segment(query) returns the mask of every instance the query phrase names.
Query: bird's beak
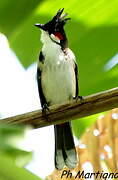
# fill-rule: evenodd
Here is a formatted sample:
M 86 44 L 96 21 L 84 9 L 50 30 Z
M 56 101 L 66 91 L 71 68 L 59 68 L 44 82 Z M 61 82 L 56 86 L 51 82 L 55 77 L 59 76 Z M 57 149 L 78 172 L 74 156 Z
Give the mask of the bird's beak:
M 45 30 L 44 25 L 42 24 L 37 23 L 36 25 L 35 23 L 35 26 L 43 30 Z

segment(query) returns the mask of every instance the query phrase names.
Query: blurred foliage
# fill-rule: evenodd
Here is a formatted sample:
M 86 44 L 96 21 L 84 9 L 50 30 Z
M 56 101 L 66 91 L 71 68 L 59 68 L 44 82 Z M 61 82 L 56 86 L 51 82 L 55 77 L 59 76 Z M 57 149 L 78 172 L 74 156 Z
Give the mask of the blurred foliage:
M 65 8 L 65 12 L 68 12 L 69 16 L 71 19 L 65 27 L 66 32 L 69 39 L 69 46 L 74 52 L 76 56 L 79 67 L 79 79 L 80 95 L 84 95 L 83 96 L 118 86 L 118 65 L 117 65 L 110 69 L 105 69 L 106 65 L 118 52 L 118 4 L 117 0 L 108 1 L 106 0 L 78 0 L 70 0 L 66 1 L 58 0 L 54 1 L 46 0 L 29 0 L 31 1 L 25 0 L 16 1 L 14 0 L 11 1 L 7 0 L 0 0 L 0 32 L 4 33 L 7 37 L 9 41 L 11 47 L 14 51 L 23 65 L 27 67 L 32 63 L 38 59 L 38 55 L 41 48 L 40 36 L 40 32 L 38 28 L 34 27 L 34 23 L 44 23 L 48 21 L 56 12 L 60 8 Z M 80 137 L 87 127 L 94 122 L 96 115 L 86 118 L 82 119 L 73 123 L 74 131 L 77 137 Z M 3 147 L 7 153 L 11 147 L 10 144 L 8 147 L 3 144 Z M 20 153 L 22 154 L 21 151 L 15 149 L 16 155 Z M 4 138 L 2 135 L 0 138 Z M 28 178 L 22 178 L 25 179 L 30 179 Z
M 99 116 L 104 114 L 105 113 L 100 113 L 98 114 L 93 115 L 86 117 L 82 118 L 77 121 L 77 120 L 72 121 L 72 127 L 74 130 L 74 134 L 79 140 L 80 138 L 83 134 L 85 132 L 86 128 L 90 126 L 96 121 L 97 117 L 99 117 Z
M 19 163 L 16 163 L 21 167 L 23 167 L 25 165 L 31 160 L 32 156 L 32 152 L 25 151 L 20 148 L 19 145 L 20 142 L 23 141 L 23 140 L 25 136 L 25 132 L 29 129 L 22 127 L 24 126 L 16 126 L 1 124 L 0 127 L 0 155 L 5 155 L 11 158 L 15 163 L 19 161 Z
M 17 175 L 17 179 L 32 179 L 33 177 L 38 180 L 39 179 L 29 173 L 25 170 L 21 169 L 21 167 L 24 167 L 32 158 L 32 152 L 25 151 L 20 148 L 19 147 L 19 142 L 24 139 L 25 132 L 28 130 L 22 126 L 14 126 L 1 124 L 0 127 L 0 164 L 1 162 L 0 169 L 0 180 L 15 179 Z M 14 174 L 15 172 L 15 176 Z M 19 167 L 16 167 L 17 166 Z M 24 178 L 25 177 L 27 178 Z
M 63 179 L 64 180 L 68 179 L 70 180 L 74 180 L 76 175 L 80 170 L 80 175 L 83 170 L 85 170 L 84 175 L 87 173 L 97 173 L 98 171 L 104 174 L 104 176 L 102 174 L 101 178 L 97 177 L 99 178 L 92 178 L 95 176 L 93 176 L 89 179 L 116 179 L 118 177 L 117 175 L 118 155 L 118 134 L 117 136 L 118 128 L 118 108 L 112 110 L 108 112 L 104 115 L 100 115 L 96 122 L 86 130 L 80 140 L 80 144 L 76 147 L 78 154 L 78 160 L 79 162 L 76 168 L 70 171 L 66 168 L 60 171 L 56 170 L 54 170 L 52 174 L 45 179 L 50 180 L 59 180 Z M 69 175 L 67 179 L 67 174 L 61 178 L 61 177 L 63 170 L 66 170 L 73 173 L 71 178 Z M 116 173 L 116 177 L 114 178 L 112 174 L 111 174 L 110 178 L 104 178 L 109 176 L 106 174 L 109 173 Z M 77 178 L 81 180 L 87 179 L 87 176 L 81 178 L 78 176 Z M 93 169 L 93 171 L 92 172 L 91 165 Z
M 12 158 L 10 158 L 6 156 L 0 156 L 0 164 L 1 162 L 0 169 L 0 180 L 23 180 L 21 179 L 26 180 L 40 180 L 40 178 L 36 176 L 22 168 L 16 166 L 11 159 Z

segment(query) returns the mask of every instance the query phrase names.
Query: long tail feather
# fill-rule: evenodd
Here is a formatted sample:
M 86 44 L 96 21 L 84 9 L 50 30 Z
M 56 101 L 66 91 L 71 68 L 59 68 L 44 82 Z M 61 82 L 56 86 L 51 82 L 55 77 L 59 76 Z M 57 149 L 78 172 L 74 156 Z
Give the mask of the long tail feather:
M 75 168 L 77 164 L 77 155 L 74 143 L 73 134 L 72 136 L 71 126 L 69 122 L 65 123 L 64 124 L 63 130 L 64 146 L 64 158 L 66 166 L 71 169 Z
M 54 125 L 55 139 L 55 165 L 56 169 L 57 169 L 61 170 L 64 166 L 65 164 L 63 154 L 63 129 L 59 127 L 61 126 L 58 125 Z
M 68 122 L 60 125 L 56 125 L 54 126 L 55 132 L 55 167 L 60 170 L 61 169 L 66 165 L 67 167 L 71 169 L 75 168 L 75 167 L 77 163 L 77 157 L 75 148 L 74 141 L 71 129 L 70 123 Z

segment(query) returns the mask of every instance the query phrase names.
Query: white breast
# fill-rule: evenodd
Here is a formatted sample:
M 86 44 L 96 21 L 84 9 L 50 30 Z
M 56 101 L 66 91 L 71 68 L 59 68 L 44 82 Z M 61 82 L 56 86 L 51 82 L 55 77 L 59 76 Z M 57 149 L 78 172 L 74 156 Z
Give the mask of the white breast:
M 41 80 L 43 92 L 46 99 L 50 104 L 50 105 L 59 104 L 66 102 L 72 99 L 75 95 L 76 87 L 74 67 L 74 55 L 71 50 L 68 49 L 68 56 L 64 55 L 63 51 L 62 51 L 60 46 L 52 42 L 42 47 L 44 48 L 42 50 L 45 56 L 45 60 L 42 71 L 42 75 Z M 47 47 L 48 45 L 48 49 Z

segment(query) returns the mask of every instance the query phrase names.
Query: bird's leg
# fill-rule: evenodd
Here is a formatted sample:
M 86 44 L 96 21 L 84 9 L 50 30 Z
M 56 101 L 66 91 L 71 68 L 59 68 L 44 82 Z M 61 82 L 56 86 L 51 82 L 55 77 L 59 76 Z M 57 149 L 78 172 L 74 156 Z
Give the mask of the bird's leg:
M 84 99 L 83 96 L 76 96 L 72 98 L 76 100 L 76 103 L 79 99 L 81 104 Z
M 45 103 L 42 108 L 42 114 L 47 121 L 49 121 L 48 117 L 48 113 L 46 112 L 50 112 L 50 110 L 47 103 Z

